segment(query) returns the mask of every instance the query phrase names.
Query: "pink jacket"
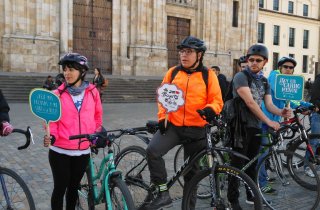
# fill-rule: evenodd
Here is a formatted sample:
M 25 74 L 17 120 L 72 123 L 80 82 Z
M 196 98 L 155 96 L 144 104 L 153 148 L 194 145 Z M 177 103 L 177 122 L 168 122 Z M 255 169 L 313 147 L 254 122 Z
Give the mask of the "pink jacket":
M 95 132 L 102 124 L 102 118 L 103 112 L 99 93 L 95 86 L 91 84 L 86 88 L 82 105 L 79 112 L 75 106 L 71 96 L 66 89 L 61 95 L 60 92 L 64 89 L 65 85 L 63 83 L 57 90 L 53 91 L 56 95 L 60 96 L 61 106 L 61 117 L 59 121 L 50 123 L 50 134 L 55 136 L 56 142 L 52 145 L 63 149 L 74 150 L 79 150 L 79 143 L 80 139 L 76 140 L 69 140 L 69 136 L 81 134 L 91 134 Z M 89 142 L 85 141 L 80 144 L 80 150 L 86 150 L 89 146 Z

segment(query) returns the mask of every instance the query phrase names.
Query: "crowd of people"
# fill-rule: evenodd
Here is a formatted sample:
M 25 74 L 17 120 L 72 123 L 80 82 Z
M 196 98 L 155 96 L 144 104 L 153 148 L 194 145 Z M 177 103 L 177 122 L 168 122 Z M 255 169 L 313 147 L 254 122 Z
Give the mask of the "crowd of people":
M 275 77 L 279 74 L 287 74 L 292 75 L 297 64 L 296 59 L 285 56 L 278 61 L 278 69 L 272 71 L 267 79 L 263 74 L 263 69 L 269 58 L 269 53 L 267 47 L 261 44 L 255 44 L 250 47 L 245 55 L 240 57 L 238 61 L 238 70 L 229 83 L 226 78 L 221 72 L 219 66 L 205 67 L 203 60 L 207 48 L 204 41 L 196 37 L 188 36 L 177 46 L 180 63 L 168 70 L 163 79 L 162 84 L 167 83 L 173 84 L 185 93 L 185 104 L 173 112 L 167 113 L 159 102 L 158 107 L 158 114 L 159 130 L 156 132 L 146 150 L 151 182 L 160 192 L 157 198 L 151 201 L 143 207 L 148 210 L 158 209 L 173 204 L 166 185 L 167 175 L 163 156 L 176 145 L 183 144 L 186 157 L 192 155 L 206 146 L 204 125 L 222 112 L 225 101 L 237 98 L 245 117 L 236 116 L 229 124 L 232 135 L 231 145 L 234 150 L 246 156 L 250 159 L 256 156 L 261 148 L 260 144 L 266 140 L 259 135 L 266 132 L 269 127 L 279 130 L 281 118 L 290 117 L 292 113 L 291 109 L 286 107 L 285 101 L 275 98 Z M 43 87 L 58 95 L 61 101 L 62 116 L 60 120 L 50 124 L 50 135 L 44 135 L 44 147 L 49 147 L 49 161 L 53 175 L 54 185 L 51 201 L 51 209 L 62 209 L 64 195 L 66 195 L 66 209 L 74 209 L 77 197 L 77 188 L 88 164 L 90 146 L 87 141 L 79 145 L 77 141 L 69 141 L 69 136 L 81 133 L 92 133 L 98 131 L 103 124 L 101 98 L 107 82 L 99 68 L 94 68 L 95 75 L 91 84 L 84 79 L 89 69 L 87 58 L 77 53 L 68 53 L 61 58 L 58 64 L 62 66 L 63 73 L 54 79 L 48 75 Z M 320 101 L 320 92 L 315 90 L 320 89 L 320 75 L 317 75 L 313 84 L 308 80 L 310 92 L 310 102 L 290 102 L 293 109 L 298 105 L 317 107 L 311 117 L 311 133 L 320 134 L 320 117 L 319 113 Z M 0 136 L 9 135 L 12 131 L 8 113 L 10 109 L 0 90 Z M 235 180 L 230 179 L 229 183 L 228 198 L 234 210 L 240 210 L 238 184 Z M 263 169 L 259 176 L 259 185 L 264 193 L 278 193 L 267 183 L 270 179 Z M 186 187 L 195 173 L 200 169 L 196 163 L 193 169 L 184 176 Z M 246 160 L 231 157 L 231 165 L 240 168 L 246 164 Z M 245 172 L 256 181 L 256 163 L 250 166 Z M 312 145 L 315 150 L 319 145 L 320 139 L 311 139 Z M 201 118 L 196 110 L 202 110 L 207 120 Z M 247 191 L 247 203 L 252 203 L 250 193 Z M 203 82 L 205 73 L 207 81 Z M 177 71 L 173 79 L 172 74 Z M 308 168 L 305 172 L 308 176 Z

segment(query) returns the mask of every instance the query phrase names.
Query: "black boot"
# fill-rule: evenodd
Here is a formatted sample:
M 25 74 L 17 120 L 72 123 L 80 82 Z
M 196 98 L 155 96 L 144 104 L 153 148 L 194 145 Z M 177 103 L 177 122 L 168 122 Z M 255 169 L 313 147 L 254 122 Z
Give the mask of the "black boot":
M 160 192 L 158 196 L 149 204 L 146 205 L 144 209 L 145 210 L 156 210 L 165 207 L 165 208 L 173 206 L 172 205 L 172 200 L 170 196 L 168 191 L 162 191 L 164 192 Z

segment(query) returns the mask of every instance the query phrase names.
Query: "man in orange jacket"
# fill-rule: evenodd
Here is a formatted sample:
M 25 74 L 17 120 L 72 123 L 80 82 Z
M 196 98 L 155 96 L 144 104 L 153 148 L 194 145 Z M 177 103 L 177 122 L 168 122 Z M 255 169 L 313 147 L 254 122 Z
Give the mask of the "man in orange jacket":
M 144 209 L 151 209 L 153 210 L 172 205 L 172 201 L 169 194 L 166 184 L 167 180 L 167 176 L 164 159 L 161 157 L 178 144 L 184 144 L 184 150 L 186 157 L 190 156 L 202 149 L 206 146 L 205 134 L 205 130 L 204 126 L 206 123 L 197 112 L 197 110 L 203 110 L 207 119 L 213 117 L 221 112 L 223 106 L 223 102 L 218 80 L 214 72 L 204 67 L 202 62 L 206 47 L 204 41 L 190 35 L 182 41 L 177 47 L 179 51 L 180 59 L 180 65 L 170 68 L 164 78 L 162 83 L 170 83 L 176 85 L 179 89 L 183 91 L 183 96 L 185 102 L 183 106 L 179 107 L 177 111 L 168 113 L 168 123 L 165 127 L 165 121 L 166 111 L 159 103 L 158 106 L 159 131 L 154 136 L 147 148 L 147 156 L 150 173 L 151 182 L 158 187 L 160 192 L 158 197 L 154 199 L 151 203 L 147 204 Z M 184 176 L 186 186 L 197 170 L 196 166 L 189 173 Z M 208 75 L 205 82 L 204 74 Z M 174 78 L 171 74 L 176 71 Z

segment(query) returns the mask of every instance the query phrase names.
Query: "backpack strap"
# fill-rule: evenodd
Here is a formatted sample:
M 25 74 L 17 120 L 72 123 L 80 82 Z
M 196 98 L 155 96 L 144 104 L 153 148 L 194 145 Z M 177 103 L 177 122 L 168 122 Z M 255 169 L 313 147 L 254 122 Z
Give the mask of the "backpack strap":
M 204 66 L 203 67 L 201 71 L 203 80 L 206 86 L 207 91 L 208 89 L 208 68 Z M 170 83 L 172 83 L 172 82 L 179 71 L 182 70 L 181 67 L 182 66 L 176 66 L 175 69 L 174 68 L 171 74 L 171 78 Z
M 248 80 L 248 84 L 249 88 L 251 88 L 252 82 L 252 78 L 247 71 L 242 71 L 246 76 Z M 268 82 L 267 78 L 263 76 L 262 79 L 262 83 L 263 81 L 265 92 L 268 88 Z

